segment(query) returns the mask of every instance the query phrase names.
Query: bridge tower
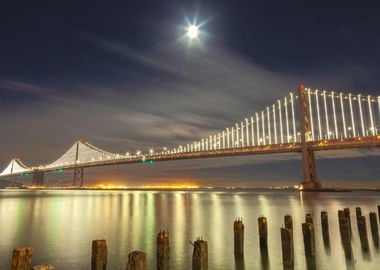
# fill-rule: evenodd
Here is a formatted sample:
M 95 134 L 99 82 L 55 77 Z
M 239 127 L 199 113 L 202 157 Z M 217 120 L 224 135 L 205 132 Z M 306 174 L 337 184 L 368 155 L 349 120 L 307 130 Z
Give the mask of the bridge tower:
M 16 183 L 16 175 L 13 175 L 12 176 L 14 167 L 15 159 L 16 158 L 12 159 L 11 164 L 11 168 L 10 173 L 8 186 L 11 187 L 13 187 L 13 184 Z
M 311 134 L 311 126 L 310 117 L 309 102 L 304 86 L 300 85 L 298 88 L 298 95 L 300 114 L 300 125 L 301 147 L 302 154 L 303 174 L 303 181 L 301 182 L 300 189 L 305 190 L 311 190 L 320 189 L 322 186 L 318 179 L 317 175 L 315 158 L 313 150 L 308 146 L 307 142 Z
M 75 163 L 73 179 L 73 186 L 79 187 L 83 187 L 84 175 L 84 171 L 83 167 L 79 167 L 77 166 L 79 159 L 78 161 L 79 155 L 79 146 L 83 141 L 83 139 L 81 139 L 76 142 L 76 148 Z

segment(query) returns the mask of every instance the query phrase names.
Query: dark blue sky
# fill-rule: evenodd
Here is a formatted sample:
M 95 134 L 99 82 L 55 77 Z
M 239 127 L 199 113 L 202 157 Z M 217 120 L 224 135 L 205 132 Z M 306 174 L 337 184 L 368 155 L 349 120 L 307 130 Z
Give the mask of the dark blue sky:
M 301 82 L 312 88 L 379 94 L 380 76 L 380 17 L 378 13 L 380 6 L 376 1 L 319 1 L 312 3 L 304 1 L 218 1 L 59 1 L 14 1 L 0 4 L 0 119 L 2 126 L 0 137 L 0 163 L 4 167 L 13 156 L 18 156 L 28 164 L 46 163 L 54 160 L 79 137 L 84 137 L 92 143 L 110 151 L 122 151 L 181 144 L 207 135 L 251 115 L 297 87 Z M 222 178 L 224 183 L 246 185 L 282 183 L 297 183 L 301 175 L 300 164 L 291 157 L 277 163 L 267 158 L 250 157 L 226 159 L 219 161 L 192 161 L 185 166 L 181 161 L 156 166 L 148 172 L 140 166 L 97 169 L 88 175 L 88 180 L 116 179 L 133 183 L 169 182 L 181 177 L 216 186 Z M 356 174 L 368 174 L 359 177 L 369 184 L 378 186 L 378 157 L 321 161 L 320 174 L 332 184 L 348 178 L 354 183 Z M 186 19 L 204 22 L 200 42 L 190 45 L 183 38 Z M 355 164 L 343 173 L 339 164 Z M 351 152 L 341 156 L 354 156 Z M 333 174 L 326 173 L 336 167 Z

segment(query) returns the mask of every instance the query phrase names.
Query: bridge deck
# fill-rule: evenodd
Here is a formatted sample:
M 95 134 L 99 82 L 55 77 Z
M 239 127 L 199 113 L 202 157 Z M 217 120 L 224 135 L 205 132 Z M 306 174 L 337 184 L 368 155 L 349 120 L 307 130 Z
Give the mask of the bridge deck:
M 284 144 L 278 144 L 259 146 L 254 146 L 233 148 L 204 151 L 187 152 L 170 154 L 159 154 L 131 157 L 127 158 L 122 156 L 117 159 L 104 160 L 86 163 L 73 164 L 59 167 L 36 168 L 26 171 L 28 173 L 32 173 L 36 170 L 41 171 L 48 172 L 58 168 L 63 169 L 73 169 L 76 167 L 87 168 L 114 165 L 139 163 L 146 161 L 164 161 L 190 159 L 210 158 L 234 156 L 269 154 L 288 153 L 292 153 L 301 152 L 301 143 L 286 143 Z M 361 137 L 331 140 L 325 140 L 309 142 L 307 143 L 311 149 L 315 151 L 334 150 L 361 148 L 367 148 L 380 147 L 380 135 L 367 137 Z

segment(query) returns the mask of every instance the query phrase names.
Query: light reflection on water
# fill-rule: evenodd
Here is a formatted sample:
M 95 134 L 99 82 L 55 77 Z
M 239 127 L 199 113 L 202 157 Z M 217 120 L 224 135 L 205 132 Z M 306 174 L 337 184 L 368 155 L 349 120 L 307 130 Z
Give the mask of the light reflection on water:
M 171 269 L 191 269 L 192 247 L 189 242 L 200 236 L 209 242 L 209 269 L 282 269 L 280 229 L 284 215 L 291 214 L 293 218 L 294 230 L 295 269 L 377 269 L 380 264 L 380 251 L 373 246 L 368 217 L 369 211 L 376 211 L 376 207 L 380 202 L 380 193 L 371 192 L 300 194 L 296 192 L 270 191 L 108 191 L 0 191 L 0 269 L 10 269 L 12 248 L 23 245 L 32 246 L 34 250 L 33 264 L 44 263 L 51 263 L 58 269 L 90 269 L 91 241 L 95 239 L 106 238 L 109 249 L 108 269 L 125 269 L 127 254 L 133 250 L 144 250 L 148 256 L 148 269 L 155 269 L 155 244 L 157 232 L 161 229 L 168 229 L 171 237 Z M 353 235 L 352 241 L 354 258 L 353 262 L 346 262 L 340 241 L 337 211 L 346 207 L 351 208 Z M 305 261 L 301 227 L 307 212 L 312 212 L 314 217 L 316 240 L 316 261 Z M 233 253 L 233 220 L 241 216 L 245 225 L 245 258 L 236 262 Z M 370 244 L 370 251 L 367 255 L 361 252 L 355 217 L 355 206 L 360 206 L 367 217 L 368 236 Z M 268 217 L 268 254 L 260 252 L 259 246 L 257 218 L 262 215 Z M 323 243 L 319 213 L 327 209 L 329 216 L 331 247 L 325 247 Z

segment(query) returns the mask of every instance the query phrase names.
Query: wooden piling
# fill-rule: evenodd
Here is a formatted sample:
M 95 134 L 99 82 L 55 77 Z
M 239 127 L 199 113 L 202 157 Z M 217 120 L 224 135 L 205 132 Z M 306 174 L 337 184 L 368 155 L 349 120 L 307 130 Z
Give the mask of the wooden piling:
M 349 226 L 348 227 L 350 236 L 352 235 L 351 230 L 350 224 L 350 220 L 346 217 L 346 214 L 344 210 L 338 210 L 338 215 L 339 225 L 342 218 L 343 219 L 347 219 L 348 221 Z M 339 227 L 340 229 L 341 231 L 341 226 Z M 351 236 L 350 239 L 351 241 Z
M 291 229 L 282 227 L 281 230 L 281 237 L 282 251 L 283 265 L 289 267 L 293 266 L 294 264 L 294 257 L 293 238 L 293 233 Z
M 346 218 L 345 215 L 344 210 L 338 210 L 338 219 L 345 218 Z
M 145 270 L 147 269 L 146 260 L 146 253 L 141 251 L 134 251 L 128 254 L 128 261 L 127 265 L 126 270 Z
M 352 259 L 351 237 L 349 225 L 349 222 L 347 218 L 343 217 L 339 219 L 339 226 L 340 230 L 341 238 L 342 243 L 346 258 Z
M 11 269 L 14 270 L 30 270 L 32 266 L 32 258 L 33 252 L 31 247 L 21 247 L 13 250 L 12 258 L 12 262 Z
M 370 222 L 371 231 L 373 242 L 376 247 L 379 247 L 379 233 L 377 217 L 375 212 L 370 212 L 369 216 Z
M 193 245 L 194 247 L 193 251 L 192 268 L 194 270 L 207 270 L 208 268 L 208 250 L 207 241 L 198 238 L 194 243 Z
M 107 266 L 107 258 L 108 252 L 107 247 L 106 240 L 102 239 L 103 240 L 93 240 L 92 243 L 92 249 L 91 266 L 91 270 L 106 270 Z
M 33 267 L 32 270 L 54 270 L 54 267 L 52 265 L 48 264 L 46 266 L 46 264 L 44 265 L 38 265 Z
M 160 270 L 167 270 L 169 269 L 170 249 L 169 236 L 169 232 L 164 230 L 165 231 L 160 231 L 157 236 L 156 245 L 157 243 L 157 269 Z
M 267 218 L 265 217 L 259 217 L 258 219 L 259 237 L 259 243 L 260 249 L 264 249 L 264 250 L 268 248 L 267 239 L 268 232 L 267 225 Z
M 361 216 L 362 216 L 361 208 L 360 207 L 356 207 L 356 218 L 360 217 Z
M 328 213 L 326 211 L 322 211 L 321 214 L 321 222 L 322 230 L 323 240 L 325 245 L 328 245 L 330 241 L 329 236 L 329 230 Z
M 293 233 L 293 227 L 292 216 L 290 215 L 285 215 L 284 218 L 284 224 L 285 228 L 292 230 Z
M 240 255 L 244 254 L 244 225 L 241 218 L 239 218 L 234 221 L 233 229 L 234 231 L 234 254 L 236 255 Z
M 352 228 L 350 214 L 350 209 L 348 208 L 344 208 L 344 214 L 345 218 L 347 218 L 349 220 L 350 234 L 352 234 Z
M 310 223 L 313 224 L 313 220 L 312 213 L 307 213 L 306 216 L 305 221 L 306 219 L 306 223 Z
M 315 238 L 314 225 L 311 223 L 302 223 L 302 228 L 304 244 L 305 254 L 307 256 L 314 257 L 315 255 Z
M 367 234 L 366 220 L 365 216 L 360 216 L 357 218 L 357 222 L 359 233 L 361 245 L 363 251 L 369 251 L 368 235 Z

